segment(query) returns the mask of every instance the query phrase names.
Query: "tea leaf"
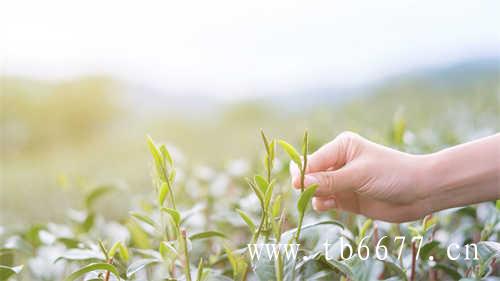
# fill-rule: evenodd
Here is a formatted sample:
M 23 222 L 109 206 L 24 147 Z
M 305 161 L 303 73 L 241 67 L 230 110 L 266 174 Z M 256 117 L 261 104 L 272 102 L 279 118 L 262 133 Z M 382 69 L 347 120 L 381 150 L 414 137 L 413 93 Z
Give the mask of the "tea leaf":
M 90 209 L 97 199 L 108 193 L 117 189 L 116 187 L 112 186 L 105 185 L 103 186 L 99 186 L 90 191 L 88 195 L 86 196 L 85 201 L 85 205 L 87 209 Z
M 315 192 L 318 187 L 317 183 L 308 187 L 301 193 L 297 203 L 297 209 L 299 212 L 300 213 L 305 213 L 305 211 L 309 203 L 309 202 L 314 195 Z
M 173 161 L 171 156 L 169 152 L 164 144 L 162 144 L 159 149 L 164 159 L 166 159 L 170 166 L 173 166 Z
M 272 216 L 275 217 L 279 216 L 281 207 L 281 203 L 282 197 L 281 195 L 278 195 L 274 200 L 272 207 Z
M 428 260 L 429 257 L 432 250 L 438 246 L 439 246 L 440 242 L 435 240 L 428 243 L 423 246 L 422 247 L 420 251 L 420 256 L 419 258 L 423 260 Z
M 105 256 L 101 252 L 89 250 L 87 249 L 70 249 L 66 251 L 63 254 L 55 260 L 54 263 L 56 263 L 61 260 L 75 261 L 79 261 L 100 260 L 104 260 Z
M 164 181 L 166 181 L 165 168 L 163 162 L 164 162 L 160 153 L 154 142 L 150 136 L 148 134 L 147 138 L 147 142 L 150 152 L 152 155 L 154 160 L 157 173 L 160 178 Z
M 12 276 L 16 274 L 19 274 L 23 268 L 23 265 L 18 266 L 14 267 L 4 266 L 6 265 L 0 265 L 0 280 L 5 281 L 3 280 L 7 280 Z
M 252 235 L 255 231 L 256 227 L 251 218 L 243 211 L 239 209 L 236 209 L 236 211 L 245 222 L 248 226 Z
M 133 275 L 144 268 L 153 264 L 161 262 L 161 260 L 155 259 L 141 259 L 132 263 L 127 269 L 126 275 L 128 279 L 129 278 L 133 276 Z
M 368 230 L 371 226 L 373 221 L 371 219 L 367 219 L 363 224 L 360 229 L 359 234 L 359 238 L 364 238 Z
M 122 259 L 126 262 L 129 258 L 129 254 L 127 248 L 120 242 L 116 242 L 111 248 L 108 253 L 109 258 L 113 258 L 116 253 L 117 249 L 118 250 L 121 258 Z
M 202 281 L 203 277 L 203 258 L 200 258 L 199 264 L 198 265 L 196 281 Z
M 158 196 L 158 202 L 160 206 L 162 206 L 165 200 L 166 196 L 169 191 L 169 187 L 167 183 L 165 182 L 163 182 L 160 188 Z
M 64 279 L 66 281 L 71 281 L 75 280 L 84 275 L 90 272 L 98 270 L 105 270 L 110 272 L 114 275 L 115 275 L 118 280 L 120 280 L 120 278 L 119 274 L 117 270 L 113 265 L 105 263 L 95 263 L 83 267 L 73 273 Z
M 271 182 L 268 186 L 267 190 L 265 194 L 264 202 L 264 206 L 265 210 L 269 210 L 268 209 L 270 203 L 274 188 L 274 182 Z
M 163 207 L 162 206 L 161 211 L 165 212 L 169 214 L 173 220 L 176 226 L 178 226 L 180 225 L 181 217 L 180 213 L 176 210 L 169 208 Z
M 262 206 L 264 206 L 264 195 L 261 190 L 261 189 L 256 187 L 254 184 L 254 183 L 247 179 L 247 182 L 254 192 L 258 198 Z
M 261 176 L 260 175 L 256 175 L 254 178 L 254 180 L 258 187 L 259 187 L 263 194 L 265 194 L 269 185 L 269 184 L 266 179 L 265 179 Z
M 302 170 L 302 161 L 299 154 L 292 145 L 282 140 L 277 141 L 280 145 L 285 151 L 289 156 L 294 163 L 299 167 L 299 170 Z
M 262 139 L 264 143 L 266 150 L 267 154 L 270 155 L 270 148 L 269 141 L 263 130 L 261 129 L 260 131 Z
M 189 237 L 190 240 L 194 240 L 203 239 L 214 237 L 220 237 L 226 239 L 227 239 L 227 236 L 224 234 L 220 232 L 216 231 L 205 231 L 207 232 L 202 232 L 194 234 Z
M 156 224 L 152 219 L 145 215 L 141 214 L 137 212 L 130 212 L 131 215 L 135 218 L 155 228 L 156 228 Z
M 175 182 L 176 172 L 175 168 L 171 168 L 171 169 L 168 180 L 169 180 L 169 183 L 172 184 Z
M 160 253 L 163 258 L 167 258 L 171 256 L 172 258 L 178 255 L 178 253 L 176 249 L 168 242 L 164 241 L 163 240 L 160 244 L 159 249 Z

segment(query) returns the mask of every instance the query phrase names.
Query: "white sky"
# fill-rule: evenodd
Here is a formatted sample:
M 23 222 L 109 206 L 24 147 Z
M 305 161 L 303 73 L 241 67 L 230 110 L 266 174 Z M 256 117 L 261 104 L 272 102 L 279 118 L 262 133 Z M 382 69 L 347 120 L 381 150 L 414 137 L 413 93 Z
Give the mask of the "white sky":
M 2 57 L 0 70 L 5 74 L 15 74 L 52 79 L 72 77 L 83 74 L 108 73 L 120 78 L 176 93 L 191 92 L 217 95 L 224 98 L 271 92 L 284 93 L 299 88 L 325 85 L 348 86 L 370 81 L 395 73 L 428 65 L 435 65 L 488 55 L 500 55 L 500 1 L 443 1 L 354 1 L 348 0 L 306 1 L 278 0 L 224 1 L 116 1 L 23 1 L 13 0 L 0 2 L 0 49 Z

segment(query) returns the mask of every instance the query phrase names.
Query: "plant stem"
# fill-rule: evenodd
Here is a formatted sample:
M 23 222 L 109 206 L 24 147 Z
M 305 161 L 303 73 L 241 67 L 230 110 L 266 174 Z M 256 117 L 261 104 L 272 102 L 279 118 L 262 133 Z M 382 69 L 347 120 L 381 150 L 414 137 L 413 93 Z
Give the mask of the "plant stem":
M 186 279 L 187 281 L 191 281 L 190 267 L 189 258 L 188 248 L 187 246 L 186 231 L 182 229 L 180 237 L 182 241 L 185 258 L 185 271 Z
M 301 213 L 299 217 L 297 228 L 297 233 L 296 231 L 295 240 L 297 244 L 299 241 L 302 225 L 303 223 L 304 213 Z
M 257 232 L 255 232 L 253 237 L 252 238 L 252 244 L 256 242 L 257 242 L 258 239 L 260 235 L 264 224 L 265 224 L 266 218 L 266 213 L 264 209 L 262 215 Z
M 109 281 L 110 275 L 110 271 L 108 270 L 107 272 L 106 270 L 105 279 L 103 280 L 108 281 Z M 107 260 L 108 265 L 109 264 L 112 264 L 113 258 L 111 258 Z
M 416 247 L 415 242 L 412 242 L 412 261 L 411 268 L 410 281 L 414 281 L 415 279 L 416 260 Z

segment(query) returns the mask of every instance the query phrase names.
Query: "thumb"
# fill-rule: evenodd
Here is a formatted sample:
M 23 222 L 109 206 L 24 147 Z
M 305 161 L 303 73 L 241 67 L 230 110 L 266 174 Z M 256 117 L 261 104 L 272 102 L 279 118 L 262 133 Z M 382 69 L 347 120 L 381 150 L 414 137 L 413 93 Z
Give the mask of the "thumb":
M 315 184 L 319 185 L 314 196 L 323 197 L 331 196 L 337 192 L 346 191 L 351 189 L 353 190 L 357 188 L 358 186 L 356 179 L 356 174 L 351 166 L 346 166 L 342 168 L 334 171 L 322 172 L 307 174 L 304 179 L 304 184 L 306 187 Z

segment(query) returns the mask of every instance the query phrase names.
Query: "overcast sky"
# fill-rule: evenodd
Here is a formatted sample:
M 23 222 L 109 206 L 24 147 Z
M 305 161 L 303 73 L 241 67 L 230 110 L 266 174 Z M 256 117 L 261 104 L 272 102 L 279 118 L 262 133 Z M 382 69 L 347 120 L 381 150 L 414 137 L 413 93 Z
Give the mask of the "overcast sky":
M 378 1 L 294 1 L 288 0 L 244 1 L 180 1 L 117 1 L 16 1 L 1 1 L 0 8 L 0 50 L 2 55 L 1 68 L 2 73 L 53 79 L 72 77 L 84 74 L 107 73 L 123 79 L 175 93 L 192 92 L 214 94 L 224 98 L 229 98 L 268 92 L 286 93 L 294 89 L 324 85 L 351 86 L 422 66 L 439 65 L 474 57 L 500 55 L 500 1 L 456 1 Z

